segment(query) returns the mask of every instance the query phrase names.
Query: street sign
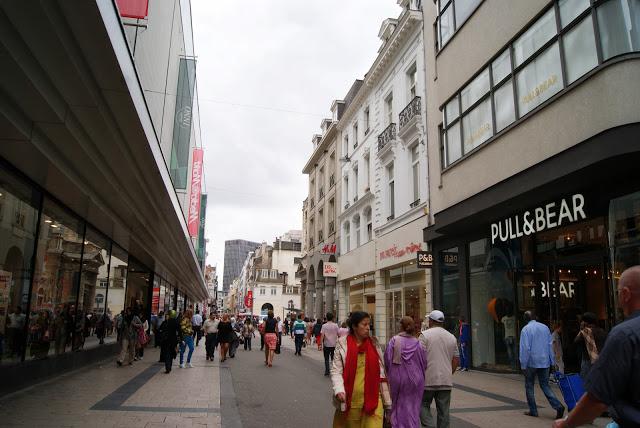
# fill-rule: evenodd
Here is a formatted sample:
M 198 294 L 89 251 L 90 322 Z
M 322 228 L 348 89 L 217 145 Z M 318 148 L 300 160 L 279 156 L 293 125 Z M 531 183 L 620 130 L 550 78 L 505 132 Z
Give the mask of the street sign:
M 432 268 L 433 266 L 433 256 L 432 252 L 428 251 L 418 251 L 417 254 L 417 267 L 420 268 Z

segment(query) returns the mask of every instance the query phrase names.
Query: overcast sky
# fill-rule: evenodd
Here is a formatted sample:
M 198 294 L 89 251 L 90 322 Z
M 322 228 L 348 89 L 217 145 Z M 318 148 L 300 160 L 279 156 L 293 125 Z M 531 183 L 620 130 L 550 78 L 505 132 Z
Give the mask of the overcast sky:
M 208 200 L 206 235 L 209 240 L 207 263 L 218 266 L 221 286 L 225 240 L 240 239 L 270 242 L 290 229 L 302 229 L 302 203 L 307 195 L 308 178 L 301 171 L 312 151 L 312 135 L 320 132 L 320 123 L 323 117 L 329 117 L 332 100 L 342 99 L 356 78 L 362 78 L 374 60 L 381 43 L 377 36 L 382 20 L 391 17 L 396 18 L 401 10 L 395 0 L 258 0 L 241 2 L 237 0 L 192 0 L 193 25 L 199 90 L 202 140 L 205 151 L 205 169 Z

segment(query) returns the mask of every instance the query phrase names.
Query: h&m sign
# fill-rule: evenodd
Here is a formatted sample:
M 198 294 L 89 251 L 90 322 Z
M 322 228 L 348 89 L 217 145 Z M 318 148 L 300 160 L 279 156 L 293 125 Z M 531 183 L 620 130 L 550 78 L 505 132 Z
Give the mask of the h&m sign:
M 575 194 L 570 198 L 563 199 L 557 203 L 553 202 L 547 204 L 543 207 L 538 207 L 532 210 L 491 224 L 491 239 L 493 244 L 498 240 L 503 242 L 529 235 L 566 224 L 575 222 L 586 219 L 586 215 L 584 209 L 585 202 L 583 194 Z

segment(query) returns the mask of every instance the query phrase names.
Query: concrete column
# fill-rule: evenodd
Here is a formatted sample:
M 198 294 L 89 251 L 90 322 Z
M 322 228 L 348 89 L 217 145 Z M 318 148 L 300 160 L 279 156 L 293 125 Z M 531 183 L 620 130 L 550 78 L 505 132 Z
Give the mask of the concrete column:
M 337 319 L 340 321 L 344 321 L 349 313 L 348 306 L 348 291 L 345 283 L 341 281 L 337 285 L 336 291 L 338 301 L 337 314 Z
M 375 318 L 375 329 L 376 335 L 380 343 L 386 344 L 389 339 L 387 336 L 387 310 L 386 312 L 387 304 L 386 297 L 384 272 L 381 270 L 376 270 L 375 273 L 376 309 Z
M 304 309 L 305 313 L 305 317 L 310 317 L 312 316 L 313 308 L 313 294 L 314 290 L 310 288 L 310 284 L 307 284 L 307 288 L 305 298 L 305 305 Z
M 325 312 L 331 312 L 335 314 L 336 310 L 335 305 L 335 278 L 327 278 L 325 281 Z
M 314 318 L 322 318 L 323 316 L 325 303 L 324 298 L 324 290 L 325 292 L 324 280 L 316 280 L 316 296 L 315 303 Z

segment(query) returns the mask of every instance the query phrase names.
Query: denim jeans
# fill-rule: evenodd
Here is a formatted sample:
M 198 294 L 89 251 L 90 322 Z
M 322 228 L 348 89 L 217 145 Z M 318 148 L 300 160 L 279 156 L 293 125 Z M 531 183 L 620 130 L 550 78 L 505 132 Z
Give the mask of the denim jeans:
M 557 410 L 563 407 L 563 406 L 556 397 L 549 385 L 549 375 L 550 373 L 549 368 L 528 368 L 524 370 L 525 378 L 525 388 L 527 400 L 531 415 L 538 415 L 534 393 L 535 377 L 537 376 L 541 388 L 552 408 Z
M 510 364 L 510 365 L 514 370 L 516 367 L 516 363 L 515 342 L 515 338 L 511 336 L 509 336 L 504 339 L 507 350 L 508 357 Z
M 185 335 L 184 337 L 183 335 L 183 340 L 184 346 L 181 342 L 180 347 L 180 364 L 183 364 L 184 360 L 184 352 L 188 346 L 189 350 L 187 358 L 187 363 L 191 363 L 191 358 L 194 351 L 194 345 L 193 336 Z
M 296 334 L 295 337 L 295 349 L 296 353 L 300 354 L 302 349 L 304 338 L 304 334 Z
M 420 415 L 421 428 L 436 428 L 431 411 L 431 403 L 435 398 L 437 414 L 437 428 L 448 428 L 450 423 L 450 410 L 451 390 L 424 390 Z
M 461 342 L 460 345 L 460 367 L 464 369 L 468 369 L 470 361 L 469 356 L 469 350 L 468 343 L 466 342 Z
M 328 375 L 330 372 L 330 360 L 333 361 L 334 357 L 334 355 L 335 347 L 328 347 L 324 346 L 323 349 L 325 365 L 325 375 Z

